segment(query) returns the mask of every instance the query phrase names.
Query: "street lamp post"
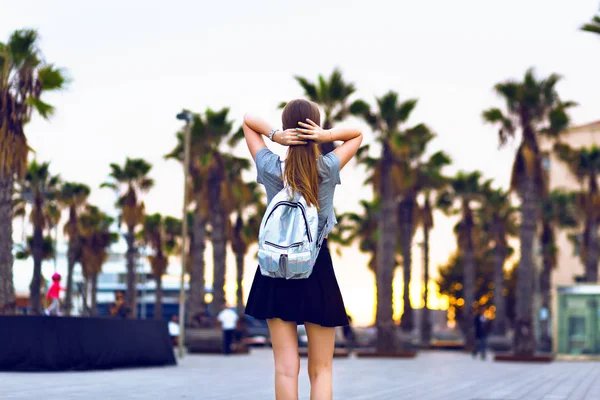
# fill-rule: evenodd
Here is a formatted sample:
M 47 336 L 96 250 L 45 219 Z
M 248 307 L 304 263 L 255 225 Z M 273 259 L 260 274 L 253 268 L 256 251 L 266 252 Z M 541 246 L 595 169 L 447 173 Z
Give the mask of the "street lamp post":
M 193 117 L 191 113 L 185 110 L 176 115 L 178 120 L 182 120 L 186 122 L 184 133 L 184 158 L 183 162 L 184 170 L 184 196 L 182 212 L 182 243 L 181 266 L 180 284 L 179 307 L 179 325 L 180 329 L 178 341 L 178 354 L 179 358 L 183 358 L 184 351 L 185 323 L 185 280 L 187 256 L 188 240 L 187 208 L 188 204 L 188 192 L 187 188 L 189 172 L 190 156 L 191 126 L 191 122 Z

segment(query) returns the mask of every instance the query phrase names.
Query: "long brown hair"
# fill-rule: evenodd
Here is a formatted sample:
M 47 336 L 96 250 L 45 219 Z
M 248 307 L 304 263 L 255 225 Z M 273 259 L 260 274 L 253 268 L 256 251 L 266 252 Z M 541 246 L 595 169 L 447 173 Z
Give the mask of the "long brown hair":
M 318 194 L 319 178 L 316 160 L 320 154 L 317 144 L 311 140 L 305 145 L 294 145 L 289 147 L 285 164 L 284 177 L 288 185 L 295 192 L 301 193 L 309 206 L 314 204 L 318 209 Z M 299 127 L 298 122 L 306 122 L 307 117 L 320 126 L 320 113 L 318 108 L 314 103 L 301 99 L 297 99 L 289 102 L 285 107 L 282 114 L 282 122 L 284 130 L 291 129 Z

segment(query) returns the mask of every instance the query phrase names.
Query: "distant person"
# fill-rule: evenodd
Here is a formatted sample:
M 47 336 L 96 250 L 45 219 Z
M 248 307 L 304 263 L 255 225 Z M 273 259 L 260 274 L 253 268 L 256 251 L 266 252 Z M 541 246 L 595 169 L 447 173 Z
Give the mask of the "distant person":
M 474 319 L 475 346 L 473 350 L 473 355 L 474 359 L 480 352 L 482 361 L 486 359 L 488 325 L 488 321 L 485 317 L 480 309 L 478 309 L 475 314 Z
M 311 384 L 311 398 L 328 399 L 332 398 L 332 363 L 335 340 L 335 327 L 348 325 L 346 310 L 336 278 L 326 238 L 337 222 L 333 207 L 335 189 L 340 182 L 340 170 L 352 159 L 362 142 L 361 130 L 350 128 L 322 129 L 320 111 L 315 103 L 300 98 L 287 103 L 282 112 L 282 128 L 274 127 L 261 118 L 248 115 L 244 117 L 243 130 L 248 148 L 256 164 L 258 181 L 265 186 L 270 210 L 278 215 L 280 224 L 295 230 L 287 232 L 272 232 L 268 240 L 273 240 L 270 245 L 264 236 L 259 235 L 259 262 L 248 298 L 245 313 L 257 319 L 267 320 L 274 354 L 275 372 L 275 395 L 277 399 L 298 398 L 299 364 L 297 325 L 304 324 L 309 342 L 308 373 Z M 285 163 L 264 144 L 263 135 L 282 146 L 288 146 Z M 320 155 L 319 144 L 336 142 L 344 142 L 328 154 Z M 300 243 L 290 243 L 290 238 L 298 238 Z M 268 222 L 270 214 L 268 210 L 263 221 Z M 313 260 L 315 247 L 317 254 Z M 281 263 L 282 258 L 289 262 Z
M 111 305 L 109 310 L 111 315 L 120 318 L 127 318 L 130 316 L 131 310 L 129 306 L 125 301 L 124 297 L 124 293 L 121 291 L 117 291 L 115 294 L 115 302 Z
M 237 313 L 229 307 L 225 306 L 219 314 L 218 313 L 217 319 L 221 324 L 222 331 L 223 337 L 223 350 L 225 355 L 231 354 L 231 347 L 234 338 L 238 317 Z
M 54 315 L 59 316 L 61 315 L 60 304 L 60 291 L 66 289 L 60 285 L 61 275 L 55 272 L 52 276 L 52 280 L 53 282 L 48 291 L 46 296 L 46 300 L 51 304 L 46 308 L 45 313 L 47 315 Z
M 199 312 L 195 314 L 194 319 L 194 321 L 197 327 L 202 328 L 210 328 L 212 325 L 211 319 L 208 314 L 206 308 L 203 304 L 200 308 Z
M 168 324 L 169 335 L 171 336 L 172 341 L 173 345 L 177 345 L 178 344 L 178 340 L 180 333 L 180 329 L 178 317 L 177 315 L 172 315 L 171 319 Z

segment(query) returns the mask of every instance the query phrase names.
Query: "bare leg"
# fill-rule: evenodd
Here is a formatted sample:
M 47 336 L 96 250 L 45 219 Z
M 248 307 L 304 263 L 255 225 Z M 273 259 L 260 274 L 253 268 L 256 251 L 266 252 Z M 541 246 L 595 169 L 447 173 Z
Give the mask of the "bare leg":
M 275 386 L 276 400 L 298 400 L 298 378 L 300 366 L 300 362 L 298 350 L 297 327 L 296 322 L 289 322 L 278 319 L 267 319 L 273 348 L 275 367 Z
M 308 371 L 311 384 L 311 400 L 332 400 L 332 363 L 335 341 L 335 328 L 322 326 L 310 323 L 305 323 L 308 339 Z

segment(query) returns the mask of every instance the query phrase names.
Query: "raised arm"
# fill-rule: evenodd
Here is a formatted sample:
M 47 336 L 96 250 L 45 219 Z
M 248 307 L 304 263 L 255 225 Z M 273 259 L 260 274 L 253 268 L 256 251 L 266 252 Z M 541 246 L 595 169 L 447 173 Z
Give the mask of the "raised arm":
M 272 137 L 275 142 L 285 146 L 306 144 L 306 141 L 299 139 L 297 133 L 293 130 L 282 131 L 272 127 L 272 126 L 262 118 L 247 114 L 244 117 L 243 128 L 244 134 L 248 148 L 254 160 L 258 151 L 266 147 L 266 145 L 262 136 L 270 137 L 271 132 L 275 130 Z
M 298 123 L 303 128 L 298 128 L 297 131 L 301 132 L 300 139 L 309 140 L 313 140 L 319 143 L 339 141 L 344 142 L 333 151 L 340 160 L 340 170 L 350 161 L 357 151 L 362 142 L 362 133 L 359 129 L 353 128 L 333 128 L 328 130 L 324 130 L 311 120 L 307 120 L 307 123 Z

